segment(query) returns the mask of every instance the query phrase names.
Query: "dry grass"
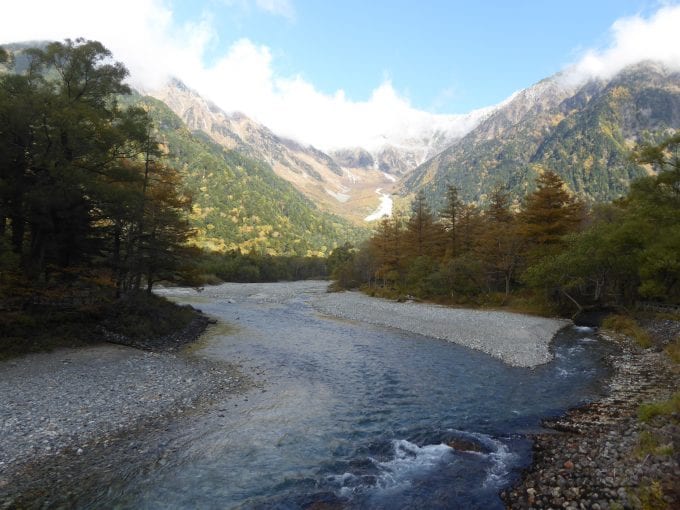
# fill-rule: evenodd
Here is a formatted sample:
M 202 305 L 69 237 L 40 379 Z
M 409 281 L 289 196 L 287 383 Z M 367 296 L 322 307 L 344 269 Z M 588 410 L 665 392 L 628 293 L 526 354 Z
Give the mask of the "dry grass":
M 629 337 L 633 339 L 639 346 L 646 349 L 652 346 L 652 341 L 648 333 L 639 326 L 635 320 L 630 317 L 623 315 L 612 315 L 603 320 L 602 327 L 604 328 Z

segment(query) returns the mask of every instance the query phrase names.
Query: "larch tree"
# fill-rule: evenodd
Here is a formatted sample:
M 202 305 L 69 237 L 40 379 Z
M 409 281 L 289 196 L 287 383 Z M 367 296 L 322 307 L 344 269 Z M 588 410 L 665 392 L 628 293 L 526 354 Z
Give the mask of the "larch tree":
M 440 212 L 441 223 L 445 232 L 446 241 L 445 256 L 448 258 L 455 257 L 457 253 L 458 238 L 457 233 L 457 226 L 460 220 L 460 212 L 463 205 L 459 197 L 459 192 L 456 186 L 450 184 L 447 186 L 445 206 Z
M 529 260 L 533 260 L 558 251 L 565 235 L 576 231 L 583 222 L 585 212 L 583 204 L 572 196 L 567 190 L 564 182 L 559 175 L 551 171 L 547 171 L 538 176 L 536 190 L 528 195 L 519 217 L 520 223 L 520 233 L 527 243 Z
M 404 236 L 404 251 L 406 256 L 411 259 L 424 256 L 433 257 L 437 257 L 440 251 L 442 236 L 442 229 L 440 225 L 436 223 L 435 217 L 427 203 L 424 192 L 421 189 L 416 196 L 411 207 L 411 215 L 406 225 L 406 230 Z

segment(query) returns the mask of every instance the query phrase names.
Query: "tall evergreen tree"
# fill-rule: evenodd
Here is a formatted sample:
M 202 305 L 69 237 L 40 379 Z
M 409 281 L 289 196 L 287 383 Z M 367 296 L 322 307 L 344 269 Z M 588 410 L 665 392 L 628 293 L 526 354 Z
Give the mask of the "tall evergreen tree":
M 582 223 L 585 213 L 583 204 L 577 200 L 566 190 L 564 182 L 555 172 L 546 171 L 537 178 L 537 187 L 535 191 L 527 196 L 519 218 L 520 222 L 520 232 L 527 242 L 529 249 L 529 257 L 535 260 L 548 254 L 555 253 L 559 248 L 565 235 L 576 231 Z
M 440 253 L 442 237 L 442 229 L 440 225 L 436 223 L 434 215 L 427 204 L 424 192 L 421 189 L 416 196 L 411 207 L 411 215 L 407 223 L 404 239 L 404 251 L 407 257 L 413 258 L 424 256 L 437 257 Z
M 449 184 L 447 187 L 445 205 L 439 215 L 441 219 L 442 225 L 446 233 L 446 255 L 451 258 L 457 254 L 457 246 L 458 242 L 457 233 L 457 225 L 460 220 L 460 210 L 463 205 L 460 200 L 459 196 L 459 192 L 456 186 Z

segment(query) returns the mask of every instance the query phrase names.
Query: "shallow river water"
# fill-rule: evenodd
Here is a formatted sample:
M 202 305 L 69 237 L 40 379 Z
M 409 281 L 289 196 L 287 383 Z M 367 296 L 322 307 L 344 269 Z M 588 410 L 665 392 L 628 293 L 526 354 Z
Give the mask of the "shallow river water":
M 498 491 L 512 483 L 531 459 L 531 444 L 525 435 L 540 428 L 540 420 L 599 395 L 599 383 L 605 372 L 601 360 L 608 350 L 587 330 L 570 327 L 559 333 L 554 345 L 555 361 L 534 369 L 512 368 L 489 356 L 447 342 L 400 331 L 330 318 L 318 314 L 310 305 L 314 292 L 271 303 L 256 294 L 247 299 L 228 300 L 176 291 L 175 299 L 194 304 L 210 315 L 235 327 L 213 326 L 194 355 L 240 362 L 247 371 L 260 374 L 261 384 L 246 395 L 217 405 L 213 412 L 196 417 L 181 430 L 181 451 L 167 462 L 128 476 L 126 485 L 107 495 L 107 505 L 129 508 L 427 508 L 502 509 Z M 458 440 L 458 449 L 446 445 Z

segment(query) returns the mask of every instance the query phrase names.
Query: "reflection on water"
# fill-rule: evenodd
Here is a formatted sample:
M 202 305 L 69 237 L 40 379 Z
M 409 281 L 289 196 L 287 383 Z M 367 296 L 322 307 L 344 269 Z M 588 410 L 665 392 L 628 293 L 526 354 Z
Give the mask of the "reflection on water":
M 277 304 L 258 299 L 232 301 L 201 295 L 199 307 L 230 326 L 216 325 L 194 354 L 243 363 L 247 368 L 265 373 L 262 386 L 240 399 L 218 404 L 215 409 L 168 433 L 167 446 L 183 445 L 162 467 L 131 474 L 109 503 L 124 508 L 478 508 L 503 508 L 497 491 L 510 483 L 530 460 L 530 445 L 523 435 L 538 429 L 542 417 L 553 415 L 596 395 L 603 370 L 600 360 L 608 348 L 595 341 L 592 330 L 564 329 L 555 345 L 555 362 L 531 370 L 509 367 L 488 356 L 446 342 L 377 327 L 319 317 L 301 296 Z

